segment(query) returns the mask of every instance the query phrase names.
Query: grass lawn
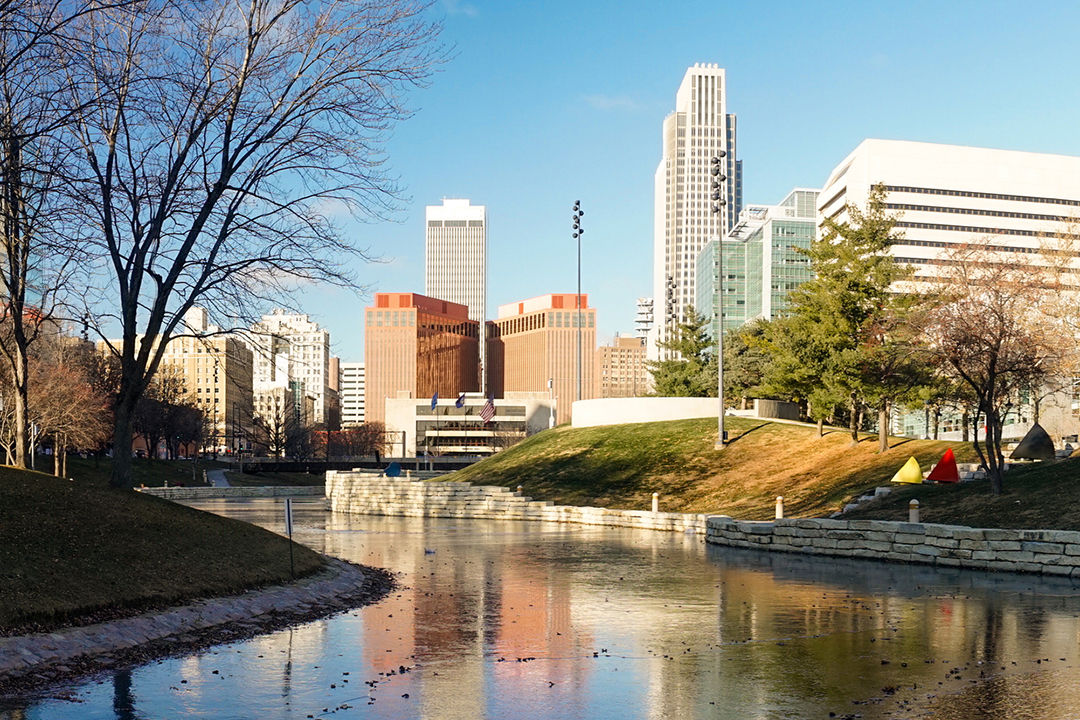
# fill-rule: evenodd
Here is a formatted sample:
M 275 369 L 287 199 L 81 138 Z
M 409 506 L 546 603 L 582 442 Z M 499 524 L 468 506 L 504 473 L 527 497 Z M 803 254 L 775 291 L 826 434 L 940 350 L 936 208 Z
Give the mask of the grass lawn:
M 931 485 L 899 486 L 888 496 L 844 515 L 844 519 L 874 519 L 907 520 L 908 504 L 913 497 L 920 502 L 920 519 L 924 522 L 965 525 L 975 527 L 1029 528 L 1080 530 L 1080 504 L 1071 500 L 1080 485 L 1080 457 L 1050 464 L 1035 464 L 1013 468 L 1005 475 L 1003 493 L 996 497 L 991 494 L 988 480 L 952 485 Z
M 194 462 L 194 480 L 193 476 L 193 460 L 167 460 L 140 458 L 132 458 L 133 483 L 136 488 L 143 484 L 149 487 L 162 486 L 167 479 L 169 485 L 203 486 L 202 471 L 206 469 L 232 467 L 229 463 L 201 458 Z M 97 458 L 81 458 L 77 456 L 69 456 L 67 462 L 67 475 L 80 482 L 87 481 L 101 485 L 107 485 L 111 473 L 112 459 L 107 457 Z M 38 470 L 47 473 L 52 473 L 52 457 L 37 456 Z
M 45 474 L 0 467 L 0 631 L 6 632 L 55 626 L 77 618 L 170 604 L 197 597 L 225 594 L 289 578 L 289 540 L 254 526 L 134 492 L 109 489 L 99 480 L 61 480 Z M 319 555 L 304 546 L 294 546 L 297 574 L 308 574 L 323 565 Z
M 658 491 L 662 510 L 727 514 L 744 520 L 773 518 L 776 495 L 784 495 L 787 514 L 794 516 L 821 516 L 841 509 L 848 500 L 869 488 L 887 483 L 895 471 L 913 454 L 924 466 L 936 461 L 949 446 L 961 461 L 974 458 L 969 444 L 892 438 L 888 452 L 878 455 L 876 436 L 865 435 L 854 448 L 846 432 L 831 428 L 819 439 L 813 426 L 731 417 L 725 419 L 730 441 L 725 450 L 715 451 L 716 419 L 703 419 L 583 428 L 564 426 L 544 431 L 511 448 L 442 479 L 468 481 L 484 485 L 523 486 L 525 495 L 562 504 L 645 509 L 651 507 L 651 494 Z
M 303 472 L 276 472 L 244 473 L 234 470 L 225 471 L 226 480 L 234 486 L 323 486 L 325 482 L 325 473 L 311 474 Z

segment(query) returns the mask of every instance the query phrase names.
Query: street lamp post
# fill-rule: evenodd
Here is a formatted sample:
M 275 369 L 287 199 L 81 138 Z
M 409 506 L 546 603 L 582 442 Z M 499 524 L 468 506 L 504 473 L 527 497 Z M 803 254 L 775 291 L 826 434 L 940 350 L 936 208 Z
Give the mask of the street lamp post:
M 572 222 L 572 236 L 577 242 L 577 295 L 576 299 L 577 315 L 577 400 L 582 400 L 583 396 L 582 391 L 582 356 L 583 350 L 582 327 L 581 275 L 581 236 L 584 232 L 581 219 L 584 214 L 580 207 L 580 200 L 576 200 L 573 205 Z
M 720 228 L 717 249 L 717 294 L 719 298 L 718 306 L 717 341 L 718 381 L 718 398 L 719 402 L 718 421 L 718 433 L 715 449 L 721 449 L 725 446 L 726 438 L 724 427 L 725 406 L 724 401 L 723 362 L 723 339 L 724 329 L 723 304 L 724 300 L 723 287 L 723 238 L 724 228 Z M 722 223 L 722 209 L 726 202 L 721 191 L 726 177 L 721 171 L 722 159 L 727 153 L 721 149 L 711 160 L 711 184 L 712 214 Z

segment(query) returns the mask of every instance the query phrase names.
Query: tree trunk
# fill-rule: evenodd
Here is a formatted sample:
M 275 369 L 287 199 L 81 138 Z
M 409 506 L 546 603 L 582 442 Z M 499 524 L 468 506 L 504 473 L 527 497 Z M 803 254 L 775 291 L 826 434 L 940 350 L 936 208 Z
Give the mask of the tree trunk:
M 60 462 L 60 436 L 59 432 L 55 432 L 53 438 L 53 452 L 54 466 L 53 473 L 55 477 L 62 477 Z
M 114 488 L 129 489 L 133 487 L 132 473 L 131 442 L 132 435 L 131 408 L 126 406 L 122 398 L 117 401 L 114 412 L 114 442 L 112 470 L 109 484 Z
M 932 416 L 933 440 L 939 440 L 940 418 L 940 408 L 935 405 Z
M 929 437 L 930 433 L 930 410 L 928 406 L 924 406 L 924 431 L 923 438 L 925 439 Z
M 818 419 L 817 424 L 817 437 L 822 438 L 824 434 L 823 429 L 824 419 Z
M 969 413 L 965 408 L 962 414 L 962 442 L 968 442 L 970 438 L 969 429 L 970 418 Z
M 849 428 L 851 439 L 851 445 L 855 447 L 858 443 L 859 411 L 856 395 L 852 392 L 851 399 L 851 403 L 849 421 Z
M 889 447 L 889 430 L 888 425 L 890 404 L 887 400 L 883 401 L 878 411 L 878 427 L 879 453 L 884 453 L 888 451 Z
M 1040 407 L 1041 403 L 1040 399 L 1036 398 L 1033 403 L 1033 420 L 1035 424 L 1039 424 L 1040 420 Z
M 67 446 L 67 435 L 66 432 L 63 436 L 63 440 L 61 446 L 61 477 L 67 477 L 66 461 L 67 459 L 66 444 Z
M 27 410 L 28 400 L 28 372 L 26 360 L 25 348 L 15 348 L 16 357 L 14 385 L 15 419 L 15 443 L 14 462 L 16 467 L 27 468 L 28 428 Z

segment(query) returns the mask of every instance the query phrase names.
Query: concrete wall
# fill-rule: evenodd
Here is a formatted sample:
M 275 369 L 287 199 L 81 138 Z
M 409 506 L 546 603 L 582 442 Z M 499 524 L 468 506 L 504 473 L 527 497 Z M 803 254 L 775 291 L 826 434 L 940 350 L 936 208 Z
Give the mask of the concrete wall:
M 708 517 L 706 539 L 709 544 L 795 553 L 847 557 L 987 570 L 996 570 L 1080 577 L 1080 531 L 981 529 L 960 526 L 868 520 L 847 521 L 824 519 L 781 519 L 771 522 L 736 521 L 722 516 Z
M 645 510 L 617 510 L 593 507 L 557 506 L 545 501 L 536 501 L 499 486 L 476 486 L 462 482 L 426 482 L 403 478 L 383 478 L 366 473 L 331 471 L 327 473 L 326 492 L 332 511 L 358 514 L 403 516 L 535 520 L 617 527 L 629 527 L 695 533 L 704 540 L 706 515 L 697 514 L 653 512 Z
M 578 427 L 664 421 L 717 416 L 719 405 L 718 398 L 650 397 L 610 398 L 576 401 L 573 405 L 573 426 Z
M 139 492 L 172 500 L 235 498 L 250 498 L 310 496 L 322 496 L 326 490 L 320 486 L 261 486 L 257 487 L 168 487 L 140 488 Z

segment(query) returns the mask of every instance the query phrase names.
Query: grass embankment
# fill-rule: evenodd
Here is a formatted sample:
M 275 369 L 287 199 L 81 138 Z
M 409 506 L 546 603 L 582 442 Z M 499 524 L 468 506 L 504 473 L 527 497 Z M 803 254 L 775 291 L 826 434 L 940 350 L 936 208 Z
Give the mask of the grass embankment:
M 1003 493 L 997 497 L 991 494 L 988 481 L 978 481 L 956 485 L 931 485 L 897 486 L 890 495 L 844 515 L 843 519 L 872 519 L 907 520 L 909 501 L 914 498 L 920 502 L 920 520 L 924 522 L 964 525 L 975 527 L 1028 528 L 1080 530 L 1080 503 L 1077 496 L 1080 477 L 1080 457 L 1059 462 L 1015 467 L 1005 475 Z
M 244 522 L 228 519 L 139 493 L 109 489 L 101 482 L 61 480 L 44 474 L 0 467 L 0 633 L 52 627 L 71 621 L 101 617 L 208 596 L 226 594 L 290 578 L 288 539 Z M 297 574 L 308 574 L 323 565 L 320 556 L 304 546 L 293 547 Z
M 228 463 L 206 459 L 190 460 L 168 460 L 141 458 L 132 458 L 132 473 L 134 487 L 144 485 L 148 487 L 162 486 L 167 479 L 170 486 L 203 486 L 202 478 L 204 470 L 231 467 Z M 108 483 L 112 466 L 112 458 L 82 458 L 78 456 L 69 456 L 67 462 L 67 476 L 73 478 L 77 481 L 104 485 Z M 53 470 L 52 457 L 37 456 L 37 470 L 50 474 Z
M 325 473 L 314 474 L 303 472 L 270 472 L 244 473 L 234 470 L 225 471 L 226 480 L 233 486 L 321 486 L 325 485 Z
M 951 446 L 961 462 L 973 456 L 970 444 L 892 438 L 887 453 L 877 454 L 877 437 L 867 435 L 853 448 L 847 433 L 831 428 L 819 439 L 815 427 L 742 418 L 726 418 L 730 441 L 725 450 L 715 451 L 716 419 L 703 419 L 585 428 L 559 427 L 538 434 L 505 451 L 443 478 L 487 485 L 522 486 L 528 496 L 561 504 L 648 509 L 653 491 L 660 493 L 661 510 L 726 514 L 743 519 L 773 518 L 776 495 L 784 495 L 786 512 L 790 516 L 821 516 L 838 510 L 856 494 L 885 483 L 912 454 L 925 466 L 937 461 L 946 448 Z

